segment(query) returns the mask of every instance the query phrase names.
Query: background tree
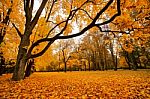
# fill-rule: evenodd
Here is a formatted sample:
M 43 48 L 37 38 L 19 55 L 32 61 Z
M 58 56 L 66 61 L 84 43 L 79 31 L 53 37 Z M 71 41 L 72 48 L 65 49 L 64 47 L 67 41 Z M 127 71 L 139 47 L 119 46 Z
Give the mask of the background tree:
M 73 50 L 73 44 L 74 44 L 73 40 L 70 39 L 68 42 L 68 40 L 62 41 L 60 41 L 60 48 L 59 48 L 61 53 L 60 54 L 61 57 L 59 58 L 63 60 L 62 61 L 64 64 L 64 70 L 66 73 L 67 69 L 67 63 L 69 60 L 71 56 L 70 55 L 70 54 Z
M 7 40 L 5 39 L 6 35 L 10 35 L 8 34 L 15 35 L 12 33 L 10 33 L 11 28 L 12 30 L 12 26 L 10 26 L 10 23 L 12 22 L 10 22 L 13 15 L 13 11 L 14 13 L 16 8 L 17 10 L 18 6 L 17 7 L 18 3 L 19 2 L 13 2 L 13 0 L 1 0 L 0 3 L 0 53 L 1 53 L 0 55 L 1 59 L 4 58 L 2 59 L 6 61 L 1 63 L 4 63 L 2 64 L 0 64 L 1 66 L 3 65 L 3 67 L 1 67 L 0 68 L 3 68 L 3 71 L 5 67 L 5 69 L 6 71 L 6 64 L 10 64 L 8 63 L 13 60 L 14 62 L 14 60 L 11 55 L 12 55 L 11 53 L 10 57 L 8 57 L 8 53 L 9 55 L 12 50 L 10 49 L 8 49 L 8 38 Z M 4 71 L 4 72 L 0 72 L 2 73 L 6 72 Z M 9 45 L 11 45 L 10 43 Z M 4 48 L 5 47 L 7 48 Z

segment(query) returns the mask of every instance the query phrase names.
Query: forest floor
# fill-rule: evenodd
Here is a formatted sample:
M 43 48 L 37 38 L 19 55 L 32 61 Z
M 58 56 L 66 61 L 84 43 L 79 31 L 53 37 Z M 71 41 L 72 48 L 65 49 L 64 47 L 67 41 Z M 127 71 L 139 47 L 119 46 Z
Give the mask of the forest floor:
M 52 98 L 59 99 L 67 99 L 77 99 L 75 98 L 82 99 L 133 99 L 150 99 L 150 70 L 140 70 L 134 71 L 124 70 L 121 70 L 117 71 L 94 71 L 88 72 L 90 71 L 80 72 L 69 72 L 65 73 L 61 72 L 36 72 L 34 73 L 29 77 L 24 80 L 20 81 L 11 81 L 11 78 L 12 74 L 5 74 L 2 76 L 0 76 L 0 99 L 15 99 L 17 98 L 22 99 L 26 98 L 31 99 L 39 98 L 40 99 L 54 99 Z

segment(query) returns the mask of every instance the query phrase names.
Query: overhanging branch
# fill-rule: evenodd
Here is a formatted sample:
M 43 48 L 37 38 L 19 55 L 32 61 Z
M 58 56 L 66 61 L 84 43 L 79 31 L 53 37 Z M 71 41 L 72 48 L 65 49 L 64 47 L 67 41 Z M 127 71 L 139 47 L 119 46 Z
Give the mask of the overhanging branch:
M 95 17 L 96 18 L 93 18 L 92 22 L 84 28 L 79 32 L 78 33 L 66 36 L 60 36 L 64 31 L 66 28 L 68 24 L 68 21 L 72 19 L 77 11 L 80 10 L 83 5 L 89 2 L 89 0 L 88 0 L 82 4 L 79 8 L 72 10 L 71 10 L 69 15 L 65 21 L 63 21 L 55 26 L 50 31 L 54 30 L 56 27 L 63 23 L 65 23 L 65 25 L 62 30 L 58 34 L 51 38 L 48 38 L 48 36 L 45 38 L 41 39 L 36 42 L 29 48 L 28 53 L 29 58 L 33 57 L 31 58 L 33 58 L 43 55 L 53 42 L 58 39 L 66 39 L 82 35 L 83 34 L 88 30 L 98 25 L 97 23 L 96 25 L 96 22 L 103 13 L 104 12 L 108 9 L 108 7 L 112 4 L 114 0 L 112 0 L 108 1 L 108 2 L 104 7 L 103 9 L 99 11 Z M 34 47 L 43 42 L 45 42 L 48 41 L 48 43 L 44 49 L 40 52 L 36 54 L 32 55 L 31 54 L 32 51 Z M 115 18 L 121 14 L 120 7 L 120 0 L 117 0 L 117 9 L 118 13 L 113 16 L 109 21 L 108 21 L 104 23 L 109 23 L 115 19 Z

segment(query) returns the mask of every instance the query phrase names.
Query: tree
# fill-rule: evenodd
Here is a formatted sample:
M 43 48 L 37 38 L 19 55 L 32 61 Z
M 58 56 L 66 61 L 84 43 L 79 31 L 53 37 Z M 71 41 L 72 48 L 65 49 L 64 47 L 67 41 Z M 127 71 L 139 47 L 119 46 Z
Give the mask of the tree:
M 145 49 L 149 48 L 148 41 L 149 43 L 150 34 L 149 36 L 150 30 L 149 32 L 150 24 L 149 15 L 150 7 L 149 9 L 150 1 L 148 0 L 144 0 L 142 1 L 138 0 L 134 0 L 129 2 L 123 1 L 122 2 L 122 9 L 126 9 L 127 10 L 122 10 L 122 14 L 119 18 L 118 16 L 112 25 L 111 23 L 111 28 L 119 30 L 121 30 L 117 32 L 115 31 L 114 35 L 116 35 L 117 37 L 118 33 L 122 33 L 122 34 L 118 34 L 121 36 L 118 36 L 119 38 L 119 42 L 121 43 L 122 49 L 123 54 L 121 55 L 124 55 L 127 63 L 128 63 L 129 67 L 129 69 L 133 68 L 135 70 L 138 68 L 142 68 L 142 64 L 140 59 L 141 55 L 143 56 L 146 54 L 141 52 L 143 48 Z M 146 53 L 150 53 L 148 52 L 146 51 Z M 113 25 L 115 26 L 112 26 Z
M 6 30 L 9 24 L 10 19 L 10 15 L 12 11 L 12 9 L 13 1 L 11 0 L 10 1 L 6 0 L 7 1 L 2 0 L 0 3 L 0 45 L 3 41 L 4 37 L 6 34 Z
M 71 51 L 73 50 L 73 46 L 71 46 L 75 43 L 70 39 L 68 42 L 68 40 L 60 42 L 60 50 L 62 54 L 61 57 L 62 55 L 62 60 L 64 64 L 64 70 L 66 73 L 67 69 L 67 63 L 71 56 L 70 55 Z
M 2 47 L 2 42 L 4 42 L 4 38 L 6 34 L 7 28 L 9 25 L 10 17 L 11 11 L 12 13 L 13 1 L 11 0 L 10 1 L 6 0 L 7 1 L 2 0 L 0 3 L 0 47 Z M 4 61 L 5 59 L 3 55 L 2 48 L 0 48 L 0 61 L 1 59 L 0 67 L 0 71 L 1 69 L 0 74 L 1 76 L 4 72 L 5 66 L 4 67 L 5 63 Z
M 81 56 L 80 60 L 81 59 L 86 59 L 88 62 L 89 71 L 90 70 L 107 70 L 109 66 L 108 65 L 108 61 L 110 58 L 110 53 L 107 51 L 109 50 L 107 41 L 108 41 L 107 33 L 105 34 L 104 34 L 98 30 L 93 28 L 94 29 L 90 30 L 90 33 L 86 34 L 83 39 L 79 47 L 79 49 L 80 51 L 78 56 Z
M 20 80 L 24 78 L 24 74 L 26 65 L 26 62 L 31 58 L 35 58 L 40 56 L 43 55 L 53 42 L 59 39 L 66 39 L 82 35 L 83 34 L 90 29 L 94 27 L 98 27 L 105 24 L 112 22 L 118 15 L 119 17 L 121 13 L 120 6 L 120 0 L 112 0 L 106 1 L 102 3 L 104 1 L 99 0 L 91 1 L 92 0 L 76 1 L 68 1 L 64 0 L 60 1 L 54 0 L 42 0 L 41 4 L 34 17 L 33 16 L 33 12 L 34 0 L 24 0 L 24 4 L 25 18 L 24 32 L 22 34 L 16 26 L 16 29 L 21 39 L 18 52 L 17 60 L 15 68 L 12 79 L 15 80 Z M 44 8 L 45 6 L 46 8 L 46 3 L 49 4 L 50 8 L 49 8 L 46 16 L 46 22 L 47 22 L 55 27 L 50 27 L 50 29 L 46 36 L 42 38 L 37 40 L 31 45 L 30 41 L 30 37 L 33 33 L 33 29 L 35 28 L 37 23 Z M 100 23 L 98 22 L 100 17 L 101 17 L 110 6 L 113 6 L 116 8 L 116 12 L 107 20 Z M 80 31 L 77 33 L 73 33 L 73 35 L 70 31 L 72 25 L 74 21 L 79 22 L 80 22 L 79 27 L 80 25 Z M 35 47 L 39 44 L 44 42 L 47 42 L 46 46 L 40 52 L 33 54 L 32 52 Z M 91 9 L 89 8 L 94 8 L 90 12 Z M 50 19 L 54 20 L 55 21 L 51 21 Z M 60 10 L 61 14 L 59 15 Z M 84 14 L 84 18 L 82 17 Z M 102 6 L 99 5 L 104 5 Z

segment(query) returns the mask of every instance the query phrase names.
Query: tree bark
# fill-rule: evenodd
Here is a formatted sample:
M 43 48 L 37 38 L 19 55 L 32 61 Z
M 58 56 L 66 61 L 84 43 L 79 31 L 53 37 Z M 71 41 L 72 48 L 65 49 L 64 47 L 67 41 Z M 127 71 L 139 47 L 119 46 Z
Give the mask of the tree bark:
M 29 62 L 27 64 L 26 70 L 25 73 L 25 77 L 29 77 L 31 75 L 32 71 L 31 69 L 33 68 L 34 63 L 34 59 L 33 59 L 29 60 Z
M 27 55 L 26 57 L 27 49 L 20 47 L 17 58 L 17 60 L 13 75 L 12 80 L 17 81 L 22 80 L 20 79 L 24 79 L 25 68 L 27 60 Z
M 68 71 L 67 70 L 67 63 L 65 55 L 64 49 L 62 49 L 63 58 L 64 66 L 64 72 Z
M 89 72 L 91 70 L 90 67 L 91 67 L 90 62 L 90 58 L 88 58 L 88 62 Z
M 19 50 L 18 52 L 16 64 L 12 78 L 12 80 L 18 81 L 25 78 L 24 77 L 24 76 L 26 64 L 31 55 L 31 51 L 29 54 L 27 51 L 30 44 L 30 36 L 32 33 L 32 31 L 37 23 L 42 12 L 42 11 L 44 8 L 48 0 L 43 0 L 38 10 L 32 20 L 32 13 L 34 2 L 34 0 L 24 0 L 24 6 L 26 21 L 24 34 L 21 37 L 21 41 L 19 46 Z M 16 29 L 19 35 L 21 32 L 17 29 Z

